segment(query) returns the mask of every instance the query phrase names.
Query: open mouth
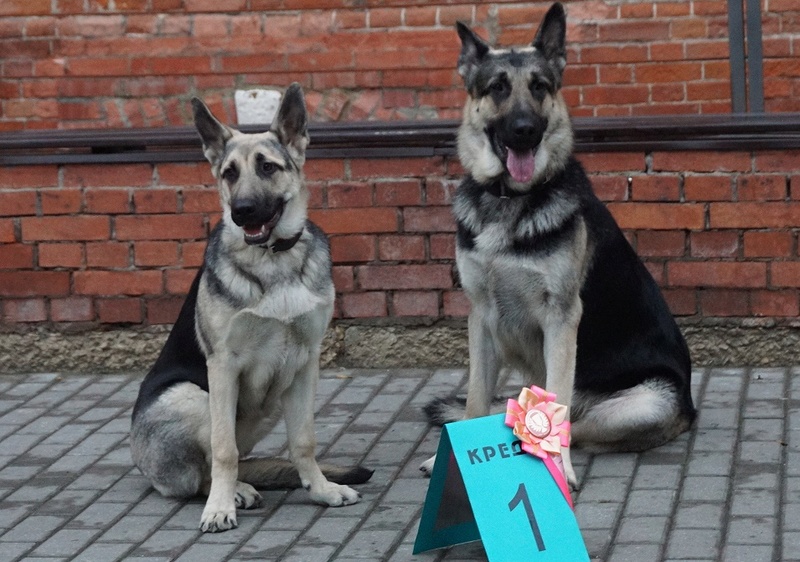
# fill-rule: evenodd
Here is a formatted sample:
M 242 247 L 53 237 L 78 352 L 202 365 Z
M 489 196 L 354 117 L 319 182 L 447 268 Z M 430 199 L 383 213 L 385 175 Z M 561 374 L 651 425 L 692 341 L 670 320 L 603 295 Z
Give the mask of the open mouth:
M 521 147 L 513 148 L 504 143 L 492 129 L 488 129 L 487 134 L 491 140 L 492 147 L 498 157 L 504 165 L 508 173 L 514 181 L 523 184 L 527 184 L 532 180 L 535 170 L 535 158 L 538 146 L 530 148 L 528 147 Z
M 243 224 L 242 228 L 244 232 L 244 239 L 247 245 L 261 245 L 268 241 L 273 230 L 281 218 L 283 210 L 283 205 L 281 204 L 270 219 L 266 222 L 262 223 Z

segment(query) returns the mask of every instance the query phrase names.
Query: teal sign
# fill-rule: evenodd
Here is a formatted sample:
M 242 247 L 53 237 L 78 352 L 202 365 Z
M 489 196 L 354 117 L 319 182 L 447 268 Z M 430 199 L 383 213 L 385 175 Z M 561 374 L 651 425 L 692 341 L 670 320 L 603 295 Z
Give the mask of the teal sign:
M 504 423 L 504 414 L 490 416 L 448 424 L 443 429 L 414 548 L 414 553 L 478 540 L 482 540 L 489 561 L 494 562 L 588 562 L 589 558 L 573 511 L 542 460 L 522 451 L 520 442 Z

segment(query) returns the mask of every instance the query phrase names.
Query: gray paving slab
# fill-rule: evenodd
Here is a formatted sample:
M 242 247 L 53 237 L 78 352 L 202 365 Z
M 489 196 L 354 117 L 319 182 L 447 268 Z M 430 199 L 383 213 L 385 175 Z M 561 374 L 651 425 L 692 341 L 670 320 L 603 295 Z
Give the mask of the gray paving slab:
M 0 560 L 95 561 L 132 560 L 322 562 L 471 562 L 487 560 L 479 542 L 413 555 L 412 550 L 428 482 L 419 475 L 418 465 L 437 449 L 440 431 L 427 425 L 420 408 L 432 398 L 463 388 L 466 376 L 464 368 L 386 370 L 342 369 L 323 371 L 316 402 L 319 458 L 339 464 L 362 463 L 376 470 L 371 482 L 360 487 L 362 502 L 352 506 L 325 509 L 310 502 L 304 490 L 263 492 L 264 504 L 256 510 L 238 512 L 239 528 L 220 534 L 203 534 L 196 530 L 203 507 L 202 498 L 183 501 L 161 497 L 130 462 L 127 440 L 129 417 L 142 373 L 65 375 L 54 373 L 0 376 Z M 622 562 L 800 560 L 800 375 L 800 367 L 697 369 L 692 387 L 700 413 L 696 427 L 670 444 L 639 454 L 591 455 L 575 450 L 572 455 L 582 488 L 574 494 L 576 517 L 593 561 Z M 255 450 L 261 454 L 286 454 L 286 432 L 280 422 Z M 511 382 L 508 396 L 519 391 Z

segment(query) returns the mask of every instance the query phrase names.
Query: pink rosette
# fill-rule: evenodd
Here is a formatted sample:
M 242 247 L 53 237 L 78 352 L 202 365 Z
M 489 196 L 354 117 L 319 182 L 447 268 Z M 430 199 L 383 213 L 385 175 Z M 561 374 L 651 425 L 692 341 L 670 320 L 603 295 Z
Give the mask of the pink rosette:
M 561 459 L 562 447 L 569 447 L 570 423 L 567 419 L 568 410 L 566 406 L 556 403 L 556 395 L 532 385 L 530 388 L 523 388 L 517 400 L 508 399 L 505 424 L 512 428 L 514 434 L 521 442 L 522 450 L 543 460 L 571 507 L 572 501 L 564 474 Z

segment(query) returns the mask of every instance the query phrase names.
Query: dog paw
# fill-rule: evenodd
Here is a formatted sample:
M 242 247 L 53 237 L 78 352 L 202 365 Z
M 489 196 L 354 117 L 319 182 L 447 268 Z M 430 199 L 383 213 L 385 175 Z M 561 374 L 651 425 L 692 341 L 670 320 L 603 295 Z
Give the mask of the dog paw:
M 432 473 L 436 458 L 436 455 L 433 456 L 425 461 L 420 465 L 419 469 L 426 477 L 430 477 Z
M 259 507 L 262 503 L 262 496 L 249 484 L 241 482 L 237 482 L 236 488 L 235 503 L 236 507 L 240 509 L 253 509 Z
M 336 507 L 355 504 L 360 500 L 361 496 L 358 492 L 345 485 L 341 485 L 330 482 L 325 482 L 322 486 L 309 488 L 309 493 L 311 498 L 314 502 L 332 507 Z
M 575 491 L 579 490 L 579 486 L 578 481 L 576 474 L 570 463 L 569 467 L 565 466 L 565 473 L 569 487 L 571 491 Z
M 237 527 L 236 511 L 221 511 L 208 513 L 204 512 L 201 518 L 200 530 L 205 533 L 209 532 L 212 533 L 226 531 Z

